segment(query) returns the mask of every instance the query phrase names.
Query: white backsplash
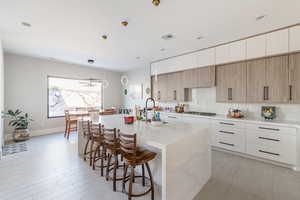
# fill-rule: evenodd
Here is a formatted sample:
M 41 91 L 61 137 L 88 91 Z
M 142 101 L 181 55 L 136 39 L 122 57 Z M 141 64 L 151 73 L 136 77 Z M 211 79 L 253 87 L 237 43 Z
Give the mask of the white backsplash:
M 296 104 L 238 104 L 216 103 L 216 88 L 198 88 L 192 90 L 192 102 L 185 103 L 183 102 L 180 103 L 189 104 L 186 110 L 197 111 L 207 112 L 211 112 L 219 114 L 226 114 L 230 108 L 239 109 L 243 111 L 247 117 L 256 118 L 260 118 L 261 106 L 276 106 L 277 119 L 283 120 L 294 121 L 300 121 L 300 105 Z M 176 105 L 176 103 L 160 103 L 162 107 L 168 106 L 172 107 Z

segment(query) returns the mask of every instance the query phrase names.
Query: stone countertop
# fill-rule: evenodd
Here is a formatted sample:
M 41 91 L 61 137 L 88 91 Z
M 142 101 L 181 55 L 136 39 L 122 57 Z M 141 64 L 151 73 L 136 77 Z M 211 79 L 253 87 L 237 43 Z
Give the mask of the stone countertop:
M 215 116 L 205 116 L 182 113 L 168 112 L 161 111 L 161 113 L 169 114 L 186 117 L 201 118 L 203 118 L 215 120 L 228 120 L 240 122 L 257 123 L 268 125 L 274 125 L 278 126 L 291 127 L 300 128 L 300 121 L 296 121 L 278 120 L 265 120 L 262 118 L 254 118 L 246 117 L 238 119 L 233 118 L 229 118 L 225 115 L 222 115 L 218 114 Z
M 132 124 L 129 125 L 124 123 L 123 115 L 112 115 L 110 116 L 101 116 L 99 122 L 99 123 L 104 124 L 106 128 L 115 128 L 120 129 L 120 131 L 126 134 L 132 134 L 136 133 L 137 135 L 138 143 L 142 145 L 149 145 L 161 149 L 165 148 L 166 146 L 182 139 L 190 135 L 191 136 L 197 134 L 205 134 L 206 132 L 207 125 L 203 123 L 203 126 L 199 126 L 199 124 L 194 124 L 182 122 L 168 122 L 167 124 L 147 123 L 144 121 L 136 121 Z

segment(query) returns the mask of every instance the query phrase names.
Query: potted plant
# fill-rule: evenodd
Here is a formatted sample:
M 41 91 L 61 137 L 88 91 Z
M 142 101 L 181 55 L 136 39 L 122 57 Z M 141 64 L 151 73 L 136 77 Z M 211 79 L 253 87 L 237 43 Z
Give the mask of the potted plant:
M 29 117 L 28 113 L 23 113 L 21 110 L 17 109 L 16 111 L 10 110 L 9 109 L 7 113 L 4 113 L 5 116 L 10 119 L 9 124 L 10 126 L 14 127 L 13 136 L 13 140 L 17 142 L 28 140 L 30 136 L 28 127 L 30 123 L 30 122 L 34 121 Z

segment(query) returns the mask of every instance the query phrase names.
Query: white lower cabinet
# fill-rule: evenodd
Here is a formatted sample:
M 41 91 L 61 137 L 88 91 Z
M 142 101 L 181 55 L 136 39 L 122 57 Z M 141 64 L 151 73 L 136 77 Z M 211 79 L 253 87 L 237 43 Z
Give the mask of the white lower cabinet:
M 246 152 L 251 155 L 255 156 L 288 164 L 295 165 L 297 164 L 297 147 L 296 128 L 277 127 L 273 126 L 267 126 L 253 125 L 251 129 L 247 127 L 246 134 L 246 142 L 247 140 L 246 148 Z M 255 126 L 258 128 L 255 130 Z
M 162 113 L 161 116 L 163 120 L 170 122 L 181 122 L 197 124 L 199 126 L 203 126 L 210 127 L 211 135 L 211 142 L 214 147 L 250 155 L 256 157 L 278 162 L 294 166 L 297 166 L 297 128 L 295 127 L 273 125 L 270 123 L 259 123 L 243 121 L 227 120 L 216 120 L 198 117 L 192 117 L 182 114 L 166 113 Z
M 243 153 L 245 152 L 245 132 L 243 123 L 238 122 L 226 121 L 216 121 L 214 122 L 213 135 L 213 145 L 217 147 L 233 151 L 235 151 Z
M 238 122 L 229 120 L 215 120 L 213 128 L 212 145 L 216 147 L 228 150 L 251 155 L 257 157 L 270 160 L 279 162 L 291 165 L 297 165 L 297 129 L 290 127 L 284 127 L 265 124 L 259 124 Z

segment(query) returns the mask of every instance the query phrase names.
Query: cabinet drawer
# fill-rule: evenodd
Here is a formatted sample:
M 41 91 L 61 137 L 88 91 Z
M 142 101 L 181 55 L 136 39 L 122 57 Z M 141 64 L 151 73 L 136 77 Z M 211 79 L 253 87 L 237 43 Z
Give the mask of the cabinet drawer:
M 296 137 L 294 136 L 278 134 L 260 132 L 258 133 L 254 133 L 250 131 L 251 132 L 247 132 L 247 143 L 246 148 L 248 153 L 252 155 L 268 159 L 280 162 L 291 164 L 296 164 Z
M 267 133 L 280 134 L 284 134 L 289 135 L 296 136 L 297 130 L 296 128 L 286 127 L 274 126 L 270 125 L 266 125 L 262 124 L 263 125 L 257 124 L 247 124 L 246 127 L 248 131 L 252 130 L 254 132 L 258 132 L 256 131 Z
M 216 127 L 220 129 L 224 128 L 228 127 L 226 128 L 235 129 L 244 129 L 245 127 L 244 123 L 242 122 L 233 121 L 227 120 L 218 120 L 214 122 Z
M 215 129 L 214 134 L 213 145 L 218 147 L 234 151 L 241 152 L 245 152 L 245 138 L 244 134 L 235 132 L 233 131 L 226 131 L 222 130 L 216 131 Z

